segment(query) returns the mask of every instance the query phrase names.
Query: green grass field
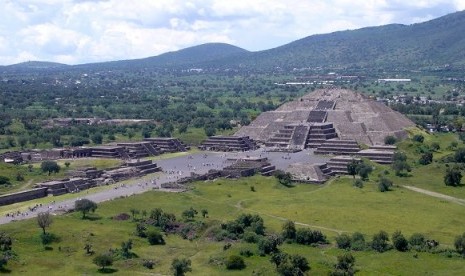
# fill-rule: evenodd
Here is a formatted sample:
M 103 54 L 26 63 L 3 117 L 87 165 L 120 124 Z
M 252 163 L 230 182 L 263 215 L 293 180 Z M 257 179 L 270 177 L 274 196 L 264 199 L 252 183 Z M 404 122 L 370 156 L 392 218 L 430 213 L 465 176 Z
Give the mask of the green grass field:
M 149 211 L 154 208 L 159 207 L 180 217 L 183 210 L 193 207 L 198 210 L 207 209 L 210 217 L 203 219 L 207 226 L 234 219 L 241 213 L 259 213 L 264 219 L 268 232 L 279 232 L 284 219 L 289 219 L 311 228 L 323 230 L 332 244 L 322 248 L 292 244 L 285 244 L 280 247 L 285 252 L 302 254 L 308 259 L 312 268 L 310 274 L 326 276 L 336 261 L 336 256 L 344 252 L 334 247 L 334 238 L 337 233 L 359 231 L 367 235 L 367 240 L 377 231 L 384 230 L 391 234 L 396 230 L 401 230 L 407 237 L 416 231 L 440 241 L 442 247 L 451 247 L 454 237 L 464 231 L 463 218 L 464 206 L 447 202 L 400 188 L 386 193 L 379 193 L 370 181 L 361 189 L 352 187 L 352 179 L 343 177 L 320 186 L 303 184 L 289 189 L 279 185 L 274 178 L 257 176 L 236 180 L 219 180 L 196 183 L 192 190 L 182 193 L 148 192 L 144 194 L 99 204 L 93 220 L 80 220 L 80 214 L 74 213 L 55 217 L 49 231 L 59 236 L 62 241 L 52 244 L 53 250 L 45 250 L 39 239 L 40 230 L 34 220 L 16 222 L 0 226 L 0 230 L 8 233 L 14 237 L 13 247 L 19 258 L 6 266 L 14 274 L 39 275 L 43 274 L 58 275 L 97 274 L 97 267 L 92 262 L 92 257 L 84 255 L 84 245 L 89 242 L 97 253 L 120 247 L 121 242 L 132 239 L 134 243 L 133 251 L 139 258 L 116 261 L 112 267 L 118 270 L 118 275 L 161 274 L 170 274 L 171 260 L 176 257 L 189 257 L 192 261 L 192 275 L 227 275 L 276 274 L 275 270 L 268 257 L 260 257 L 254 244 L 236 243 L 227 251 L 223 250 L 224 242 L 212 242 L 204 236 L 192 241 L 184 240 L 178 236 L 168 235 L 165 239 L 167 245 L 150 246 L 147 241 L 134 235 L 135 223 L 131 221 L 117 221 L 110 218 L 123 212 L 129 214 L 131 208 Z M 421 275 L 430 273 L 434 275 L 462 275 L 464 260 L 458 257 L 447 258 L 441 254 L 419 253 L 416 259 L 413 252 L 402 253 L 392 250 L 386 253 L 360 252 L 354 254 L 359 275 Z M 239 272 L 231 272 L 214 262 L 233 254 L 238 254 L 241 249 L 251 249 L 256 255 L 246 259 L 247 268 Z M 154 259 L 157 263 L 152 271 L 141 266 L 142 259 Z M 251 191 L 250 186 L 255 186 L 256 193 Z

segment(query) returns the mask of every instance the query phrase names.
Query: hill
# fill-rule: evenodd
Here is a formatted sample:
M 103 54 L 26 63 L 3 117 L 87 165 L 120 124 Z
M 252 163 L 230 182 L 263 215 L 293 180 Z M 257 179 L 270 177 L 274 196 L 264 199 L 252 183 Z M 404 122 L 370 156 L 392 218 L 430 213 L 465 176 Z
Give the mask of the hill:
M 451 65 L 460 67 L 465 65 L 465 11 L 461 11 L 422 23 L 409 25 L 393 24 L 382 26 L 343 31 L 326 34 L 313 35 L 276 48 L 257 52 L 250 52 L 232 45 L 221 43 L 209 43 L 142 59 L 78 65 L 72 68 L 99 69 L 97 68 L 132 69 L 142 68 L 169 69 L 207 68 L 212 70 L 231 68 L 249 70 L 269 71 L 279 67 L 285 70 L 310 67 L 341 68 L 347 67 L 380 68 L 396 69 L 401 68 L 433 68 Z M 28 65 L 29 69 L 38 69 L 38 65 L 32 66 Z

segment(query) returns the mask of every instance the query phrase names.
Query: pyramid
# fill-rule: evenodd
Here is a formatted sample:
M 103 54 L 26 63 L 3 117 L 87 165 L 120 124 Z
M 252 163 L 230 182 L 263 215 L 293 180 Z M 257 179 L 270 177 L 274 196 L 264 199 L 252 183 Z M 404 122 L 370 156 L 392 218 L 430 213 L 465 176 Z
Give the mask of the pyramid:
M 406 128 L 416 125 L 405 116 L 395 111 L 383 104 L 351 90 L 335 88 L 327 88 L 314 91 L 294 101 L 286 103 L 274 111 L 265 112 L 259 115 L 250 125 L 241 127 L 234 135 L 241 136 L 248 136 L 257 141 L 271 145 L 282 145 L 301 147 L 316 147 L 325 140 L 332 139 L 355 140 L 358 144 L 375 145 L 382 145 L 386 136 L 391 135 L 401 139 L 407 136 Z

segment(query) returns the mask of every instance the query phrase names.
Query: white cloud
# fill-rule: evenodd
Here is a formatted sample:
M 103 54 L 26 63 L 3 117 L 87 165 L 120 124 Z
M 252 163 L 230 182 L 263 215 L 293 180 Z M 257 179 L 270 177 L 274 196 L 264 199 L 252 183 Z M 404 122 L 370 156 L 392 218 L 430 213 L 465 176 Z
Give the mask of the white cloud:
M 310 1 L 294 0 L 237 0 L 233 1 L 217 0 L 98 0 L 0 0 L 0 64 L 7 64 L 34 59 L 63 62 L 70 64 L 146 57 L 208 42 L 225 42 L 251 50 L 260 50 L 272 48 L 313 34 L 393 23 L 409 24 L 423 21 L 465 8 L 465 0 L 422 0 L 416 1 L 394 0 L 314 0 Z

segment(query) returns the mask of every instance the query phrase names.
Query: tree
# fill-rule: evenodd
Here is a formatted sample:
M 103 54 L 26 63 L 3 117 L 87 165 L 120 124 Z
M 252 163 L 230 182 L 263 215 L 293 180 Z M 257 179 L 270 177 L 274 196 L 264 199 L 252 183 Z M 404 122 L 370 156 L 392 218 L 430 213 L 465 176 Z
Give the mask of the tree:
M 384 139 L 384 143 L 387 145 L 392 145 L 396 143 L 397 141 L 396 137 L 391 135 L 387 136 Z
M 284 276 L 291 275 L 305 275 L 306 271 L 310 270 L 310 266 L 308 261 L 305 257 L 298 255 L 293 255 L 291 256 L 286 253 L 278 253 L 273 254 L 270 261 L 276 265 L 277 272 L 281 275 L 286 275 Z
M 381 231 L 374 235 L 373 238 L 371 246 L 372 248 L 373 249 L 381 253 L 386 251 L 389 250 L 389 246 L 388 242 L 389 240 L 388 234 L 384 231 L 381 230 Z
M 66 168 L 70 168 L 68 167 L 72 164 L 69 162 L 65 162 L 64 164 Z
M 400 231 L 395 231 L 392 236 L 392 242 L 395 249 L 402 252 L 408 251 L 408 247 L 409 245 L 407 240 L 402 234 Z
M 206 126 L 204 129 L 205 133 L 208 137 L 214 136 L 216 133 L 216 129 L 214 127 L 210 126 Z
M 414 250 L 421 251 L 425 248 L 426 244 L 426 239 L 424 235 L 420 233 L 414 233 L 409 239 L 409 243 L 410 245 Z
M 452 169 L 450 168 L 447 169 L 444 178 L 444 183 L 448 186 L 459 186 L 461 181 L 462 175 L 460 169 L 457 167 L 453 167 Z
M 295 224 L 293 221 L 289 221 L 289 220 L 285 222 L 282 227 L 282 235 L 283 239 L 285 239 L 294 240 L 296 237 L 296 229 Z
M 226 268 L 229 270 L 241 270 L 245 268 L 246 266 L 246 265 L 243 258 L 239 256 L 235 255 L 232 255 L 228 257 L 228 258 L 225 262 Z
M 292 176 L 288 171 L 287 173 L 281 170 L 276 170 L 274 173 L 275 178 L 278 179 L 279 183 L 287 187 L 292 187 Z
M 41 164 L 41 168 L 43 172 L 48 172 L 48 174 L 49 176 L 52 172 L 57 173 L 59 172 L 61 168 L 60 167 L 57 163 L 58 162 L 48 160 L 47 161 L 43 161 Z
M 83 219 L 86 218 L 86 214 L 90 212 L 95 212 L 95 211 L 97 208 L 97 203 L 94 202 L 88 199 L 87 199 L 83 198 L 85 199 L 80 199 L 75 201 L 75 211 L 78 211 L 82 213 L 82 217 Z
M 47 234 L 46 233 L 46 227 L 48 227 L 53 223 L 52 218 L 49 212 L 39 212 L 37 218 L 37 222 L 39 226 L 43 231 L 43 235 Z
M 465 231 L 463 234 L 456 237 L 454 243 L 455 248 L 458 253 L 465 257 Z
M 410 172 L 411 170 L 411 168 L 407 161 L 403 160 L 394 160 L 392 164 L 392 168 L 393 168 L 397 176 L 406 176 L 406 172 Z
M 179 259 L 177 259 L 177 258 L 173 260 L 171 265 L 171 269 L 173 272 L 174 276 L 181 276 L 185 275 L 185 273 L 192 271 L 191 264 L 191 260 L 185 258 Z
M 380 192 L 384 192 L 389 191 L 393 184 L 392 181 L 386 178 L 383 177 L 379 179 L 378 184 L 378 188 Z
M 100 267 L 101 267 L 100 271 L 104 271 L 106 267 L 111 266 L 113 263 L 113 257 L 108 253 L 104 254 L 100 254 L 95 257 L 94 256 L 93 263 L 95 264 Z

